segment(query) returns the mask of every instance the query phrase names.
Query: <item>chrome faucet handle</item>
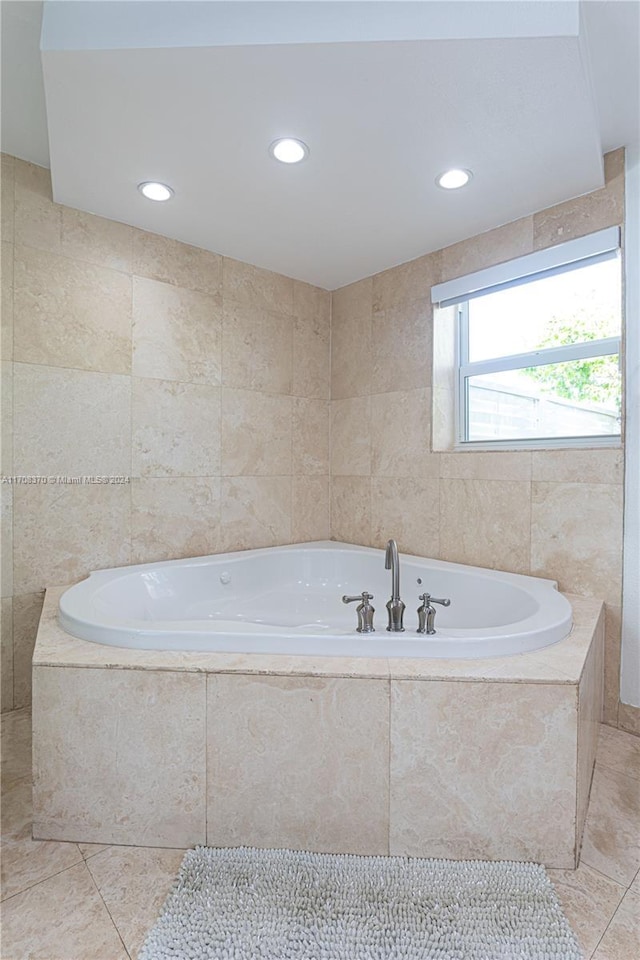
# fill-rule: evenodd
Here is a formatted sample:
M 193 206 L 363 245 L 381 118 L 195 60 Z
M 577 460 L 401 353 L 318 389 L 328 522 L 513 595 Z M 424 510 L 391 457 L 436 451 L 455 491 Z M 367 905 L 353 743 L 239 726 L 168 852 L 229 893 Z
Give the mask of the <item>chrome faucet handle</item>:
M 425 606 L 429 603 L 435 603 L 440 604 L 446 607 L 450 606 L 451 602 L 450 598 L 439 599 L 432 597 L 429 593 L 425 593 L 421 595 L 417 598 L 423 601 Z
M 422 605 L 418 609 L 418 626 L 417 633 L 421 634 L 432 635 L 436 633 L 434 624 L 436 610 L 431 604 L 436 603 L 448 607 L 451 603 L 450 599 L 439 599 L 431 597 L 427 592 L 419 596 L 419 599 L 423 601 Z
M 356 610 L 358 620 L 358 625 L 356 629 L 358 633 L 371 633 L 376 631 L 373 625 L 373 618 L 375 610 L 369 601 L 373 599 L 373 595 L 364 590 L 361 595 L 351 596 L 343 595 L 342 602 L 346 604 L 353 602 L 361 601 Z

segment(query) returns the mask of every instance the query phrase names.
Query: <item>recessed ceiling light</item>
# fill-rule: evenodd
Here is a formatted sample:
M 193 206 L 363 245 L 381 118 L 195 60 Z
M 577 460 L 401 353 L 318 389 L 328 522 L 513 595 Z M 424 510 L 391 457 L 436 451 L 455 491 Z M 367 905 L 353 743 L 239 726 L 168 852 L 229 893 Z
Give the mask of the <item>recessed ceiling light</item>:
M 308 156 L 309 152 L 308 146 L 303 142 L 299 140 L 291 138 L 283 138 L 273 142 L 269 147 L 269 151 L 274 158 L 283 163 L 291 164 L 300 162 Z
M 466 185 L 472 177 L 471 171 L 464 169 L 451 169 L 439 175 L 436 179 L 436 184 L 442 188 L 447 189 L 457 189 Z
M 173 195 L 174 191 L 166 185 L 159 182 L 151 181 L 139 183 L 138 188 L 145 198 L 155 201 L 160 202 L 169 200 Z

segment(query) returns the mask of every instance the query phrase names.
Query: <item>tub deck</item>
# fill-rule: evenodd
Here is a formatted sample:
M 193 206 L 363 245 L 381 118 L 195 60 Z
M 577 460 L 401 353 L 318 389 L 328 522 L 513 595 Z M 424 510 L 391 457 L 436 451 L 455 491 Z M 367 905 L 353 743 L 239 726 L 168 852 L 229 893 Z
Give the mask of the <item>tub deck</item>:
M 333 657 L 158 651 L 103 646 L 69 636 L 56 622 L 61 588 L 48 590 L 33 657 L 34 793 L 34 836 L 39 839 L 175 847 L 199 844 L 277 846 L 323 851 L 461 858 L 535 860 L 551 867 L 574 868 L 579 854 L 602 707 L 604 621 L 601 603 L 571 596 L 575 626 L 567 639 L 531 653 L 475 660 Z

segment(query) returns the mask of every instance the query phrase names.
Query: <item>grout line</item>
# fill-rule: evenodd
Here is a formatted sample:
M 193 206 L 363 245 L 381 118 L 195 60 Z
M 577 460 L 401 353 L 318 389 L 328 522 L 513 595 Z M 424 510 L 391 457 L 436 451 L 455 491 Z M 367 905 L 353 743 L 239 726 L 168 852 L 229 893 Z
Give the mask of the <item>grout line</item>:
M 389 676 L 387 682 L 387 702 L 388 712 L 387 720 L 388 740 L 388 762 L 387 799 L 387 855 L 391 856 L 391 754 L 392 732 L 392 723 L 391 719 L 392 713 L 392 680 L 389 669 Z
M 85 865 L 84 859 L 78 847 L 78 851 L 81 859 L 75 863 L 70 865 L 28 885 L 23 889 L 5 898 L 0 901 L 2 905 L 6 904 L 17 897 L 29 891 L 55 877 L 59 876 L 64 873 L 74 869 L 81 864 Z M 69 841 L 31 841 L 37 843 L 53 842 L 60 843 L 66 843 Z M 4 840 L 4 843 L 10 843 L 10 840 Z
M 209 804 L 209 752 L 208 748 L 209 736 L 208 702 L 209 696 L 209 674 L 205 672 L 204 695 L 204 717 L 205 721 L 204 738 L 204 744 L 205 786 L 204 809 L 204 822 L 205 828 L 204 845 L 208 846 L 209 834 L 208 812 Z
M 621 898 L 618 904 L 610 917 L 602 934 L 596 944 L 593 951 L 590 956 L 592 958 L 594 957 L 598 950 L 601 943 L 606 935 L 608 930 L 616 916 L 624 900 L 626 895 L 626 890 L 625 895 Z
M 585 866 L 602 877 L 616 884 L 623 889 L 625 893 L 628 891 L 630 885 L 626 886 L 618 880 L 606 874 L 600 869 L 581 859 L 579 866 Z M 632 879 L 631 883 L 634 881 Z
M 97 883 L 95 878 L 92 873 L 87 861 L 83 861 L 101 901 L 103 904 L 106 911 L 121 942 L 126 955 L 131 960 L 132 960 L 131 955 L 126 945 L 115 921 L 103 896 Z

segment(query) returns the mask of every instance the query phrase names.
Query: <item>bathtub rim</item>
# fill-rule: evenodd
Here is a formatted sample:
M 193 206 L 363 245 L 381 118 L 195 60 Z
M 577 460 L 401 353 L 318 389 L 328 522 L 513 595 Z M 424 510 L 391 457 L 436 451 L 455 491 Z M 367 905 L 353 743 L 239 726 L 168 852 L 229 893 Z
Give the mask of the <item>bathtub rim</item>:
M 294 655 L 312 656 L 405 657 L 447 659 L 449 644 L 456 658 L 473 659 L 502 656 L 516 656 L 559 642 L 569 634 L 572 626 L 572 607 L 557 589 L 557 581 L 401 553 L 404 572 L 418 566 L 423 577 L 430 565 L 436 571 L 469 577 L 476 581 L 504 584 L 525 595 L 538 606 L 535 611 L 500 624 L 470 627 L 458 626 L 446 627 L 433 637 L 418 637 L 417 630 L 408 628 L 394 640 L 379 626 L 374 636 L 357 635 L 355 629 L 332 631 L 292 628 L 265 623 L 259 625 L 246 621 L 169 618 L 149 620 L 116 615 L 109 611 L 96 611 L 94 605 L 101 591 L 120 581 L 135 581 L 136 576 L 154 571 L 191 570 L 213 566 L 232 570 L 234 565 L 277 553 L 282 557 L 305 553 L 366 556 L 381 559 L 381 549 L 333 541 L 307 542 L 105 569 L 94 572 L 65 591 L 60 601 L 59 620 L 64 630 L 77 638 L 108 645 L 155 649 L 205 650 L 210 635 L 212 651 L 219 650 L 222 636 L 230 653 Z M 261 650 L 272 642 L 273 650 Z M 432 647 L 431 656 L 424 650 Z
M 240 673 L 254 675 L 336 677 L 357 677 L 373 679 L 477 680 L 482 678 L 493 681 L 574 684 L 580 680 L 593 634 L 604 613 L 604 601 L 564 593 L 573 610 L 573 628 L 565 639 L 531 652 L 513 655 L 473 659 L 441 659 L 398 657 L 291 656 L 286 654 L 245 654 L 214 652 L 161 651 L 110 646 L 79 639 L 65 632 L 58 622 L 58 606 L 60 597 L 71 584 L 47 587 L 33 655 L 33 666 L 160 670 L 213 673 Z

